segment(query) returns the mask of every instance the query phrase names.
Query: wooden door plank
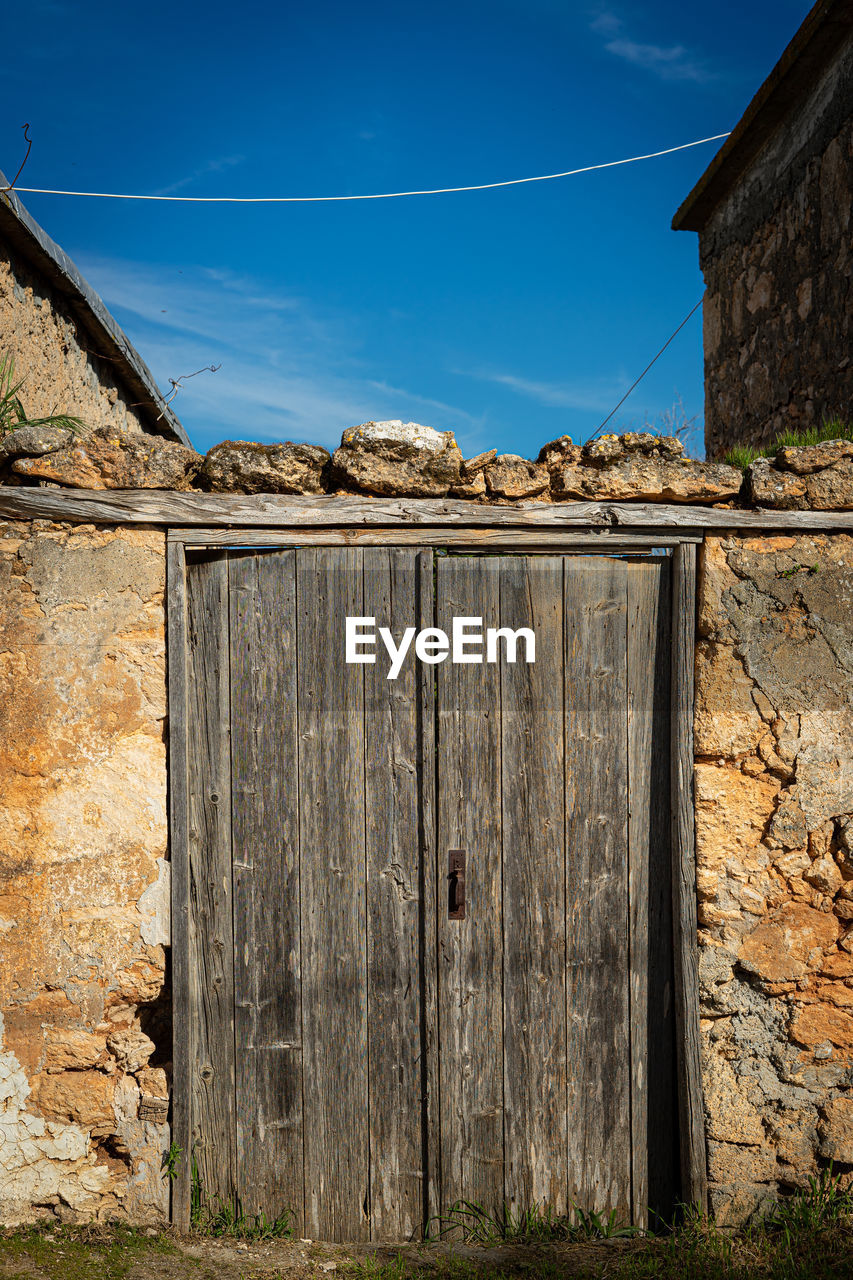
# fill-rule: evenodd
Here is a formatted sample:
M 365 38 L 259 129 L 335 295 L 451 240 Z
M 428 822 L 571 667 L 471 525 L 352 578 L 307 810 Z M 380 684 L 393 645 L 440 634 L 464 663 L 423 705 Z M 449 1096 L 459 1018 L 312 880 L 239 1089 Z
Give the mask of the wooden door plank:
M 568 1135 L 569 1198 L 588 1208 L 614 1210 L 627 1221 L 631 1213 L 630 1043 L 629 1016 L 626 655 L 627 599 L 626 566 L 619 560 L 578 558 L 566 562 L 565 595 L 566 640 L 565 701 L 566 706 Z
M 628 657 L 629 885 L 630 903 L 633 1217 L 635 1225 L 642 1226 L 660 1224 L 659 1214 L 669 1219 L 679 1196 L 677 1169 L 678 1156 L 672 940 L 669 766 L 671 560 L 661 557 L 628 562 Z
M 187 641 L 189 686 L 188 785 L 189 837 L 189 964 L 192 1071 L 192 1115 L 191 1156 L 197 1163 L 203 1191 L 210 1201 L 233 1201 L 235 1193 L 234 1012 L 230 804 L 228 580 L 227 552 L 196 559 L 188 557 Z
M 232 780 L 232 847 L 233 851 L 237 1164 L 238 1192 L 244 1212 L 275 1217 L 288 1209 L 296 1231 L 303 1233 L 303 1159 L 298 828 L 298 790 L 292 783 L 298 772 L 295 609 L 295 551 L 259 555 L 248 552 L 230 553 Z
M 545 1203 L 561 1213 L 566 1211 L 567 1164 L 566 1105 L 566 996 L 564 726 L 560 694 L 563 682 L 563 560 L 558 557 L 518 557 L 492 562 L 500 565 L 500 625 L 511 630 L 528 627 L 535 633 L 535 662 L 528 664 L 522 640 L 513 664 L 501 652 L 498 668 L 481 668 L 483 680 L 499 680 L 501 691 L 502 830 L 503 836 L 503 982 L 505 1201 L 514 1211 Z
M 364 616 L 360 551 L 304 549 L 297 552 L 297 645 L 299 716 L 299 765 L 304 1109 L 305 1229 L 311 1238 L 361 1241 L 369 1238 L 369 1108 L 367 1055 L 363 667 L 345 663 L 345 617 Z
M 189 1231 L 191 1210 L 191 1167 L 188 1155 L 191 1142 L 191 1124 L 190 1105 L 192 1093 L 194 1019 L 190 1002 L 189 910 L 188 795 L 188 673 L 185 560 L 183 546 L 170 543 L 167 547 L 167 632 L 168 646 L 170 855 L 171 861 L 171 931 L 173 1016 L 172 1139 L 182 1153 L 177 1176 L 171 1187 L 171 1222 L 181 1232 Z
M 444 661 L 437 669 L 438 707 L 438 897 L 441 1137 L 441 1200 L 444 1209 L 460 1198 L 475 1201 L 494 1211 L 503 1207 L 503 1073 L 501 975 L 502 921 L 500 719 L 500 689 L 497 668 Z M 450 635 L 453 617 L 481 617 L 483 628 L 499 626 L 499 562 L 471 557 L 437 558 L 436 624 Z M 447 858 L 451 847 L 467 851 L 466 919 L 448 919 Z
M 370 1238 L 389 1241 L 410 1239 L 423 1228 L 423 1177 L 420 978 L 420 878 L 418 735 L 419 724 L 417 663 L 411 650 L 395 680 L 388 679 L 390 661 L 382 643 L 378 642 L 374 663 L 364 665 L 364 733 L 367 906 L 367 966 L 370 1171 Z M 377 548 L 363 551 L 363 614 L 375 619 L 375 628 L 387 627 L 398 640 L 407 627 L 418 626 L 417 552 Z
M 696 603 L 696 549 L 693 545 L 679 547 L 673 554 L 672 619 L 673 627 L 671 736 L 672 858 L 676 1023 L 679 1081 L 679 1120 L 683 1201 L 705 1208 L 707 1204 L 707 1172 L 700 1053 L 699 996 L 693 778 L 694 635 Z
M 419 727 L 418 742 L 421 866 L 421 913 L 420 936 L 422 997 L 421 1011 L 423 1148 L 422 1165 L 424 1176 L 423 1199 L 424 1226 L 433 1223 L 440 1211 L 441 1134 L 438 981 L 438 928 L 437 907 L 443 882 L 437 859 L 437 770 L 436 765 L 437 717 L 435 665 L 419 662 L 417 666 Z M 418 554 L 418 616 L 420 627 L 433 626 L 435 621 L 434 556 L 431 549 Z

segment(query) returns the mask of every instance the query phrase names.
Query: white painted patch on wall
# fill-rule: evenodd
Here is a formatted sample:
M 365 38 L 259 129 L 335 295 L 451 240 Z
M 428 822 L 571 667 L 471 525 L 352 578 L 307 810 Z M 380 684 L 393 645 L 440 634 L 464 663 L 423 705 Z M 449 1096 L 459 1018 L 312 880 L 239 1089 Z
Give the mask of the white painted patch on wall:
M 146 944 L 154 946 L 158 945 L 169 946 L 171 941 L 170 920 L 171 888 L 170 883 L 170 863 L 162 858 L 157 858 L 158 878 L 141 895 L 138 905 L 138 909 L 143 918 L 140 928 L 141 937 Z

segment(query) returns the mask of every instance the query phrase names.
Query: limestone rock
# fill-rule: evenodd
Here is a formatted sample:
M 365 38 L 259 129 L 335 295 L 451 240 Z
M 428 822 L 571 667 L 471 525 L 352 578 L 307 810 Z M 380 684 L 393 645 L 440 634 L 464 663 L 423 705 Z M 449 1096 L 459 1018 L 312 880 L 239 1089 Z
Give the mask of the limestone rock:
M 739 1183 L 711 1184 L 709 1188 L 710 1209 L 717 1227 L 726 1229 L 744 1227 L 753 1219 L 759 1219 L 763 1213 L 771 1207 L 775 1200 L 774 1187 L 765 1184 L 747 1185 Z
M 800 902 L 789 902 L 782 905 L 743 939 L 737 957 L 742 968 L 769 982 L 794 981 L 819 968 L 825 951 L 835 944 L 839 931 L 838 921 L 832 915 L 820 912 Z M 818 1039 L 828 1038 L 825 1034 Z
M 785 793 L 771 820 L 768 831 L 771 839 L 785 849 L 791 850 L 801 848 L 806 844 L 807 830 L 805 818 L 802 809 L 795 799 Z
M 839 979 L 853 978 L 853 956 L 843 950 L 829 954 L 822 963 L 820 971 L 823 976 Z
M 595 473 L 589 468 L 571 463 L 563 466 L 557 465 L 551 470 L 551 495 L 556 500 L 589 500 L 588 486 L 592 484 Z
M 463 483 L 472 480 L 475 476 L 484 471 L 487 466 L 494 461 L 497 455 L 497 450 L 493 448 L 462 462 L 461 471 Z
M 145 1067 L 136 1073 L 137 1082 L 141 1091 L 146 1094 L 162 1099 L 168 1099 L 169 1092 L 166 1072 L 161 1068 Z
M 512 500 L 519 500 L 537 497 L 548 489 L 550 480 L 546 465 L 526 460 L 516 455 L 505 454 L 498 457 L 485 470 L 486 487 L 490 496 Z
M 816 1114 L 812 1108 L 799 1110 L 784 1110 L 773 1120 L 771 1135 L 777 1159 L 794 1166 L 807 1169 L 812 1165 L 817 1144 L 816 1122 Z
M 764 723 L 755 704 L 753 684 L 744 671 L 743 665 L 732 646 L 698 641 L 695 655 L 696 695 L 694 719 L 694 747 L 697 755 L 730 757 L 744 754 L 755 750 L 764 730 Z
M 463 479 L 457 484 L 451 485 L 447 496 L 473 500 L 485 499 L 486 494 L 486 483 L 484 471 L 479 471 L 468 480 Z
M 485 469 L 497 457 L 497 449 L 491 449 L 462 462 L 460 482 L 451 486 L 449 490 L 449 496 L 477 500 L 485 497 L 486 491 Z
M 804 478 L 791 472 L 778 471 L 768 459 L 758 458 L 748 467 L 746 475 L 746 498 L 750 505 L 781 510 L 802 509 L 806 504 L 806 482 Z
M 148 1060 L 155 1049 L 155 1045 L 145 1034 L 138 1030 L 129 1029 L 115 1032 L 108 1037 L 107 1046 L 117 1061 L 119 1066 L 128 1072 L 133 1073 L 138 1071 L 147 1064 Z
M 731 1064 L 722 1058 L 707 1075 L 704 1086 L 705 1104 L 708 1120 L 708 1136 L 718 1142 L 729 1142 L 758 1145 L 764 1141 L 765 1133 L 760 1114 L 756 1107 L 749 1102 Z
M 344 487 L 352 487 L 377 496 L 412 496 L 435 497 L 445 496 L 452 485 L 460 483 L 462 456 L 451 431 L 439 432 L 430 427 L 398 420 L 364 423 L 343 432 L 341 444 L 332 456 L 332 476 Z
M 545 465 L 550 472 L 565 466 L 577 465 L 581 461 L 582 447 L 573 443 L 570 436 L 564 435 L 543 446 L 538 454 L 537 461 Z
M 50 1073 L 57 1073 L 68 1070 L 81 1070 L 106 1064 L 108 1056 L 104 1039 L 83 1030 L 70 1027 L 59 1030 L 51 1029 L 47 1035 L 44 1064 L 45 1070 Z
M 625 458 L 625 450 L 618 435 L 608 434 L 587 443 L 583 446 L 581 456 L 582 462 L 586 465 L 596 467 L 603 467 Z
M 115 1127 L 115 1113 L 113 1105 L 115 1079 L 99 1071 L 85 1070 L 64 1072 L 60 1075 L 39 1074 L 32 1081 L 32 1101 L 44 1118 L 73 1123 L 97 1136 L 105 1136 L 113 1132 Z
M 737 497 L 742 485 L 742 475 L 738 469 L 722 464 L 664 457 L 656 454 L 637 453 L 627 456 L 620 456 L 608 466 L 610 460 L 599 454 L 590 466 L 569 466 L 559 469 L 553 477 L 553 492 L 555 497 L 607 501 L 625 501 L 675 503 L 710 503 L 731 500 Z M 604 445 L 604 441 L 593 442 Z
M 835 510 L 844 511 L 853 510 L 853 460 L 847 458 L 833 466 L 809 476 L 806 481 L 807 487 L 806 507 L 816 510 Z
M 675 437 L 660 436 L 647 432 L 633 432 L 620 435 L 606 435 L 589 442 L 582 447 L 581 460 L 584 464 L 598 467 L 609 466 L 634 454 L 656 455 L 659 459 L 670 460 L 683 458 L 684 448 L 682 442 Z
M 316 494 L 324 491 L 324 475 L 331 455 L 320 446 L 287 442 L 271 444 L 225 441 L 213 447 L 207 454 L 196 478 L 196 485 L 211 492 L 301 494 Z
M 44 425 L 46 426 L 25 426 L 12 431 L 0 438 L 0 464 L 22 457 L 36 457 L 51 453 L 70 445 L 75 437 L 71 429 Z
M 810 884 L 821 892 L 833 897 L 843 885 L 843 878 L 838 866 L 831 856 L 827 855 L 816 860 L 803 872 L 803 878 Z
M 718 1183 L 756 1183 L 773 1179 L 776 1164 L 774 1152 L 769 1147 L 737 1145 L 733 1142 L 717 1142 L 712 1140 L 707 1143 L 708 1153 L 708 1173 L 711 1180 Z
M 78 437 L 69 446 L 37 458 L 20 458 L 12 464 L 12 471 L 20 475 L 52 481 L 66 486 L 99 490 L 136 488 L 186 491 L 202 460 L 200 455 L 182 445 L 158 436 L 109 427 L 101 427 L 83 437 Z
M 687 459 L 669 460 L 639 455 L 607 469 L 596 487 L 596 496 L 602 500 L 683 503 L 701 503 L 722 501 L 737 498 L 742 484 L 742 476 L 739 470 L 721 463 L 701 462 Z
M 812 446 L 794 447 L 783 447 L 776 453 L 775 464 L 777 468 L 801 475 L 808 475 L 826 468 L 846 459 L 853 458 L 853 442 L 846 440 L 828 440 Z
M 831 1099 L 821 1110 L 821 1118 L 819 1129 L 821 1139 L 820 1154 L 825 1158 L 844 1164 L 853 1164 L 853 1095 L 843 1095 Z
M 778 780 L 764 777 L 751 778 L 734 768 L 727 768 L 700 761 L 694 769 L 696 804 L 696 837 L 697 865 L 705 869 L 724 871 L 731 862 L 736 862 L 742 873 L 760 872 L 769 862 L 767 851 L 760 843 L 779 788 Z
M 853 1015 L 832 1005 L 815 1003 L 799 1007 L 791 1024 L 790 1035 L 795 1042 L 804 1046 L 813 1048 L 829 1041 L 840 1049 L 853 1050 Z

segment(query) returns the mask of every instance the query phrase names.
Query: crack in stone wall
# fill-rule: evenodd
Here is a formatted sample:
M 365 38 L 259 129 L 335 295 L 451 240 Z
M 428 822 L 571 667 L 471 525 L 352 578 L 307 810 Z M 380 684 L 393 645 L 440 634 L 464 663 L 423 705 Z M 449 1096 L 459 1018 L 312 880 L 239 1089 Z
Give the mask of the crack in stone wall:
M 830 1158 L 848 1181 L 853 1181 L 853 856 L 851 852 L 853 788 L 853 536 L 708 538 L 701 553 L 696 666 L 696 823 L 704 1082 L 712 1208 L 722 1221 L 743 1222 L 768 1199 L 801 1185 Z

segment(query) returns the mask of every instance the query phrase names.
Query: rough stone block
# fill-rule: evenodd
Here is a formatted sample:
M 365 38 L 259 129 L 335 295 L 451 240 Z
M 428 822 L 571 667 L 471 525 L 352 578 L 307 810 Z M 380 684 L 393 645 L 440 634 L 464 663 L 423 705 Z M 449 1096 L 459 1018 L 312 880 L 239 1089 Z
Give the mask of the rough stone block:
M 532 499 L 542 494 L 548 489 L 550 480 L 548 469 L 545 465 L 529 461 L 515 455 L 500 455 L 485 470 L 485 482 L 489 496 L 502 499 L 513 500 Z
M 821 1108 L 821 1120 L 819 1126 L 821 1156 L 842 1164 L 853 1164 L 853 1095 L 846 1094 L 832 1099 Z
M 121 489 L 166 489 L 185 491 L 190 489 L 192 479 L 202 462 L 201 456 L 184 446 L 161 437 L 113 427 L 101 427 L 76 440 L 69 446 L 37 458 L 18 458 L 12 465 L 13 472 L 20 475 L 52 481 L 65 486 L 100 490 Z
M 324 491 L 324 481 L 330 458 L 328 451 L 318 446 L 288 442 L 269 444 L 225 441 L 209 450 L 196 477 L 195 485 L 210 492 L 233 493 L 317 494 Z
M 462 457 L 452 432 L 440 432 L 419 424 L 390 420 L 382 422 L 371 422 L 348 428 L 343 434 L 341 444 L 332 457 L 332 477 L 338 484 L 380 496 L 411 496 L 434 497 L 445 496 L 452 485 L 459 484 L 461 477 Z
M 812 446 L 792 447 L 782 447 L 775 456 L 775 466 L 782 470 L 793 472 L 799 475 L 808 475 L 826 468 L 846 459 L 853 458 L 853 442 L 846 440 L 828 440 Z
M 823 913 L 801 903 L 788 902 L 782 905 L 743 939 L 738 954 L 738 959 L 742 968 L 769 982 L 778 982 L 796 980 L 819 968 L 825 952 L 835 945 L 839 932 L 838 922 L 832 914 Z

